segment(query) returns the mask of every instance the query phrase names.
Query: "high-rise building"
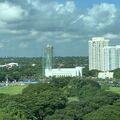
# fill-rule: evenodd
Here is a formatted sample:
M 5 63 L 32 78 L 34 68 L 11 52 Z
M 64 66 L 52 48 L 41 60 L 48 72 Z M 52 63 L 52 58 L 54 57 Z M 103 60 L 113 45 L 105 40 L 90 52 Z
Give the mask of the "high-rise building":
M 118 57 L 117 54 L 117 47 L 115 46 L 108 46 L 103 48 L 104 56 L 104 71 L 108 71 L 113 70 L 117 68 L 118 68 L 117 57 Z
M 52 76 L 59 77 L 82 77 L 82 71 L 83 67 L 78 66 L 74 68 L 53 68 L 53 46 L 49 45 L 47 45 L 45 49 L 44 47 L 43 63 L 43 75 L 46 77 L 54 77 Z
M 115 69 L 120 68 L 120 46 L 118 45 L 116 46 L 110 46 L 104 47 L 103 52 L 104 50 L 104 59 L 105 57 L 104 61 L 105 61 L 104 67 L 105 71 L 110 71 Z
M 120 45 L 117 45 L 116 48 L 116 52 L 117 56 L 116 54 L 117 58 L 117 62 L 116 60 L 117 63 L 117 67 L 120 68 Z
M 93 37 L 92 40 L 89 41 L 89 70 L 95 70 L 96 69 L 97 70 L 104 71 L 104 53 L 103 48 L 109 45 L 109 40 L 107 40 L 103 37 Z
M 49 44 L 44 48 L 43 55 L 43 75 L 45 75 L 45 69 L 51 70 L 53 67 L 53 46 Z
M 94 70 L 94 69 L 106 72 L 119 68 L 120 68 L 120 45 L 114 46 L 109 46 L 109 40 L 104 39 L 103 37 L 94 37 L 96 38 L 91 38 L 93 39 L 89 41 L 89 70 Z

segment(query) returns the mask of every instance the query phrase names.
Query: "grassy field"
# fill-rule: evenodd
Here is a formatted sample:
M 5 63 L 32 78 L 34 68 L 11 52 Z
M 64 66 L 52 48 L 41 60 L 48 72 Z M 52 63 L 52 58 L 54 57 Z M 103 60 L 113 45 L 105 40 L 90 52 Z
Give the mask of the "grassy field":
M 112 92 L 120 94 L 120 87 L 110 87 L 109 91 L 113 91 Z
M 27 85 L 20 86 L 14 85 L 16 86 L 12 86 L 4 87 L 0 88 L 0 93 L 2 93 L 12 95 L 18 94 L 22 93 L 22 91 L 26 86 Z

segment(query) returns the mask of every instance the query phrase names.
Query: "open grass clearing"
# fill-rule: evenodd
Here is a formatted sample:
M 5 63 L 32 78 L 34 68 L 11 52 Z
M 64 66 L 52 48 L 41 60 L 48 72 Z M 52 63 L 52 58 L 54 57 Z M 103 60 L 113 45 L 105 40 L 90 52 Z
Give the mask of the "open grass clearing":
M 13 86 L 9 86 L 1 87 L 0 89 L 0 93 L 12 95 L 19 94 L 21 94 L 23 89 L 27 86 L 25 85 L 15 85 Z
M 108 91 L 109 91 L 120 94 L 120 87 L 110 87 Z

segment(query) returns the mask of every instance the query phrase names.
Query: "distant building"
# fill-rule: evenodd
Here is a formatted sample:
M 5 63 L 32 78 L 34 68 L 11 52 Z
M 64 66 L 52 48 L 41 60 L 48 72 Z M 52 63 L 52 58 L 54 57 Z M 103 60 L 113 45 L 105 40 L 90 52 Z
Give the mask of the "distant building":
M 45 69 L 47 69 L 51 70 L 53 67 L 53 46 L 49 44 L 44 48 L 43 55 L 43 64 L 42 62 L 43 68 L 43 76 L 45 76 Z
M 44 54 L 45 60 L 44 58 L 45 62 L 45 68 L 48 69 L 52 69 L 53 65 L 53 46 L 49 44 L 48 44 L 46 48 L 44 50 Z
M 109 40 L 107 40 L 103 37 L 93 37 L 92 40 L 89 41 L 89 70 L 95 70 L 96 69 L 97 70 L 104 71 L 104 56 L 103 53 L 104 55 L 103 48 L 109 45 Z
M 117 59 L 118 55 L 117 57 L 117 51 L 116 46 L 107 46 L 106 48 L 105 46 L 103 50 L 104 54 L 104 71 L 110 71 L 115 69 L 119 67 L 117 63 Z
M 83 67 L 77 67 L 73 68 L 63 68 L 49 69 L 45 69 L 45 73 L 46 77 L 54 77 L 52 76 L 59 77 L 78 77 L 76 76 L 80 77 L 78 76 L 82 77 L 82 71 Z
M 104 71 L 110 71 L 115 69 L 120 68 L 120 46 L 116 45 L 118 46 L 108 46 L 103 49 L 104 53 L 104 59 L 105 57 L 104 62 L 105 60 L 104 67 Z
M 105 78 L 112 79 L 114 74 L 113 72 L 99 72 L 98 74 L 98 78 L 103 79 L 107 79 Z
M 117 59 L 116 60 L 117 64 L 117 68 L 120 68 L 120 45 L 117 45 L 116 48 L 116 53 Z
M 106 72 L 117 69 L 118 68 L 120 68 L 120 45 L 114 46 L 109 46 L 109 40 L 104 39 L 103 37 L 94 37 L 96 38 L 91 38 L 93 39 L 89 41 L 89 70 L 93 70 L 94 69 Z
M 44 68 L 43 66 L 44 76 L 49 77 L 54 77 L 52 76 L 59 77 L 73 77 L 78 76 L 82 77 L 82 71 L 83 67 L 68 68 L 53 68 L 53 47 L 51 45 L 46 45 L 48 46 L 44 49 L 43 64 Z
M 0 69 L 1 68 L 5 67 L 9 69 L 10 68 L 17 66 L 18 67 L 19 66 L 18 63 L 6 63 L 8 64 L 0 65 Z

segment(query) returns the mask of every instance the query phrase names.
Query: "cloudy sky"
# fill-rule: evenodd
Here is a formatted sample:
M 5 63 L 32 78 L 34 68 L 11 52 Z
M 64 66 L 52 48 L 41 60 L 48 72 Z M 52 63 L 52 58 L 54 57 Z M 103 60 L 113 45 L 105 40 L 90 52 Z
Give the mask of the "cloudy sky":
M 111 45 L 120 44 L 120 6 L 119 4 L 120 0 L 0 0 L 0 57 L 9 56 L 29 56 L 27 57 L 36 56 L 41 56 L 43 47 L 48 43 L 53 45 L 55 50 L 54 54 L 57 56 L 88 56 L 88 40 L 92 37 L 103 36 L 111 40 Z

